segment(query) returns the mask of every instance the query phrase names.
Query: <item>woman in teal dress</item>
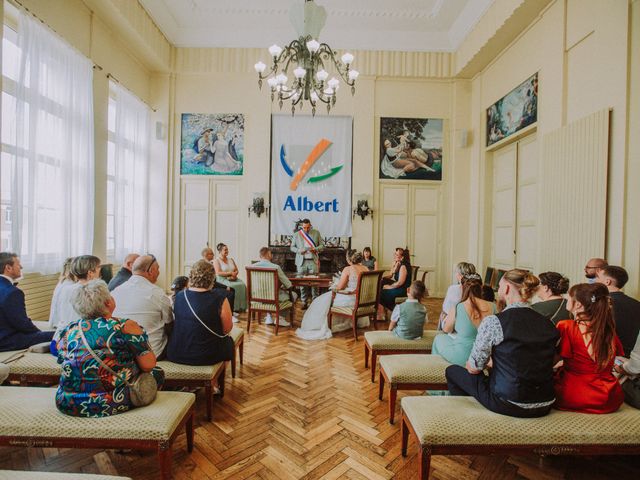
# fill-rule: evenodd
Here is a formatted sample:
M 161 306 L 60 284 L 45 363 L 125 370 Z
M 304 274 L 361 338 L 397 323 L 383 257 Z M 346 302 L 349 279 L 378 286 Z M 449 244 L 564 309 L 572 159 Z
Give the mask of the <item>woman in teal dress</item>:
M 216 247 L 219 255 L 213 262 L 216 274 L 216 281 L 233 289 L 235 293 L 235 297 L 233 305 L 234 311 L 239 312 L 243 312 L 247 309 L 246 284 L 238 278 L 238 269 L 234 260 L 228 256 L 229 252 L 228 246 L 220 242 Z
M 483 318 L 496 312 L 495 305 L 482 299 L 482 281 L 479 275 L 472 274 L 462 278 L 462 300 L 447 314 L 442 333 L 435 337 L 432 348 L 432 354 L 438 354 L 451 363 L 465 367 L 477 334 L 477 328 Z
M 93 280 L 79 287 L 72 298 L 74 308 L 83 318 L 71 322 L 61 330 L 59 339 L 57 343 L 58 361 L 63 367 L 59 386 L 56 393 L 56 406 L 61 412 L 71 416 L 88 417 L 105 417 L 127 411 L 133 407 L 126 382 L 133 382 L 141 372 L 151 372 L 159 387 L 163 383 L 164 373 L 156 364 L 156 358 L 149 344 L 147 334 L 135 321 L 110 317 L 116 305 L 103 280 Z M 104 368 L 91 354 L 77 328 L 82 329 L 86 342 L 96 355 L 118 375 L 116 375 Z

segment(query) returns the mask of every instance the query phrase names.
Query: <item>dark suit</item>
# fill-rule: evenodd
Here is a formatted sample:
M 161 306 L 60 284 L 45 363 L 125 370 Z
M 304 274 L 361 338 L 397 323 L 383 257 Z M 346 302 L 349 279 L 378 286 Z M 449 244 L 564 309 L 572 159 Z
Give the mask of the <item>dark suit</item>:
M 122 267 L 114 277 L 109 281 L 108 286 L 108 291 L 112 291 L 116 288 L 130 279 L 132 275 L 131 271 L 123 267 Z
M 51 341 L 55 332 L 51 331 L 40 331 L 33 323 L 26 313 L 24 293 L 4 277 L 0 277 L 0 351 L 20 350 L 39 343 Z

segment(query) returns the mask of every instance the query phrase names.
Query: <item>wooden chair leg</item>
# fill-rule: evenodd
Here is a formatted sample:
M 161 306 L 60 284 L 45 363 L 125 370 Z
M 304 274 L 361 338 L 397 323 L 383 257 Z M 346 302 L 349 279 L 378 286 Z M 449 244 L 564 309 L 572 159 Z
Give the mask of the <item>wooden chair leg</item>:
M 375 381 L 376 366 L 377 360 L 377 355 L 376 353 L 373 349 L 371 352 L 371 382 L 374 383 Z
M 234 344 L 233 354 L 230 362 L 231 364 L 231 370 L 232 378 L 235 378 L 236 376 L 236 355 L 237 357 L 236 348 Z
M 289 313 L 290 321 L 289 319 L 290 324 L 290 328 L 293 329 L 294 327 L 294 310 L 293 306 L 289 309 Z
M 330 309 L 328 316 L 328 327 L 330 331 L 332 327 L 332 314 Z
M 401 423 L 401 455 L 405 458 L 407 455 L 407 450 L 409 431 L 404 414 L 403 413 Z
M 431 450 L 429 447 L 421 446 L 421 466 L 419 480 L 428 480 L 429 476 L 430 465 L 431 459 Z
M 356 342 L 357 340 L 357 317 L 353 316 L 352 315 L 352 320 L 353 332 L 355 340 Z
M 172 447 L 173 446 L 169 445 L 165 447 L 159 447 L 158 453 L 162 480 L 170 480 L 172 477 L 172 464 L 173 456 L 172 451 Z
M 194 436 L 194 419 L 195 413 L 192 411 L 186 423 L 185 427 L 186 431 L 187 443 L 188 452 L 193 452 Z
M 395 410 L 397 395 L 397 385 L 390 384 L 389 399 L 389 421 L 393 426 L 395 414 Z
M 238 345 L 240 366 L 241 365 L 243 365 L 243 356 L 244 340 L 244 336 L 240 341 Z
M 248 310 L 247 323 L 247 333 L 251 332 L 250 331 L 251 322 L 253 314 L 253 313 L 250 306 Z
M 279 327 L 279 310 L 280 309 L 276 308 L 275 315 L 275 333 L 276 337 L 278 335 Z
M 212 414 L 213 394 L 213 390 L 215 379 L 212 379 L 205 388 L 206 404 L 206 410 L 207 420 L 210 421 L 212 420 Z
M 367 342 L 365 338 L 364 347 L 364 367 L 367 368 L 369 367 L 369 348 Z
M 218 387 L 220 391 L 220 397 L 224 397 L 225 387 L 226 366 L 223 364 L 222 370 L 217 380 L 218 382 Z
M 382 371 L 380 371 L 379 378 L 379 397 L 378 395 L 379 400 L 382 400 L 383 399 L 384 381 L 385 383 L 384 377 Z

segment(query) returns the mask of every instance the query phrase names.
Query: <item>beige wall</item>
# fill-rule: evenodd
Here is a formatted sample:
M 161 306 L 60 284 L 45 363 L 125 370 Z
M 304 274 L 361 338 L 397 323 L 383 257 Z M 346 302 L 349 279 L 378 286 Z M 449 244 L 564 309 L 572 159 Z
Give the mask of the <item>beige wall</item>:
M 627 155 L 627 104 L 630 100 L 627 88 L 628 40 L 628 6 L 626 1 L 612 0 L 557 0 L 490 64 L 473 79 L 471 102 L 471 117 L 474 135 L 479 140 L 474 143 L 471 159 L 473 177 L 481 180 L 473 186 L 469 206 L 473 213 L 469 221 L 472 238 L 469 243 L 471 258 L 483 266 L 487 264 L 490 248 L 490 232 L 484 225 L 489 210 L 488 195 L 491 156 L 484 148 L 484 115 L 485 109 L 535 72 L 539 71 L 538 139 L 545 134 L 603 108 L 612 108 L 609 169 L 608 220 L 606 239 L 606 255 L 611 263 L 622 264 L 628 269 L 632 278 L 628 290 L 631 294 L 638 294 L 638 261 L 637 257 L 638 245 L 637 221 L 632 224 L 627 213 L 631 193 L 625 181 L 634 165 Z M 541 255 L 551 253 L 554 246 L 548 245 L 542 250 Z M 626 262 L 625 251 L 631 254 L 630 263 Z M 540 212 L 551 216 L 554 212 Z

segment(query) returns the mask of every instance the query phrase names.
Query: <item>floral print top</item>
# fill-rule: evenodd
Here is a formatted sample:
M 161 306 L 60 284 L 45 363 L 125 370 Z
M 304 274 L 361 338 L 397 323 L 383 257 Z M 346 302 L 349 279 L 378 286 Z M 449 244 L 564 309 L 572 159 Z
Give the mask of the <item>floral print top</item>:
M 134 359 L 151 351 L 147 335 L 144 331 L 139 336 L 122 332 L 127 319 L 99 318 L 91 320 L 78 320 L 72 322 L 62 330 L 57 344 L 58 354 L 58 363 L 62 365 L 62 373 L 56 395 L 56 406 L 62 412 L 71 416 L 90 417 L 104 417 L 127 411 L 132 407 L 129 396 L 129 390 L 124 380 L 133 380 L 140 374 L 140 370 Z M 119 375 L 115 376 L 98 363 L 88 351 L 77 329 L 80 324 L 88 344 L 99 358 Z

